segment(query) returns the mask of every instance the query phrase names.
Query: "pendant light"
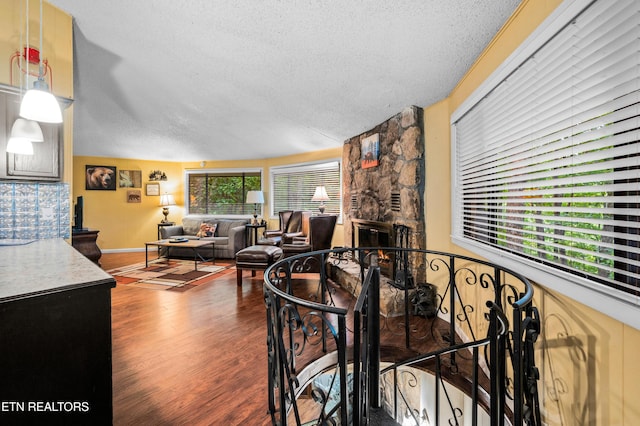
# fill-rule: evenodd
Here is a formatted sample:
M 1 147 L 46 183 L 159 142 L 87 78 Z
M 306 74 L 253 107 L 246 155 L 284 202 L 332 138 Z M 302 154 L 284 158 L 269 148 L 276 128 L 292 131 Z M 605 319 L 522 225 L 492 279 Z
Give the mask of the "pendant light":
M 13 124 L 10 137 L 7 143 L 6 151 L 10 153 L 26 155 L 33 155 L 33 149 L 32 142 L 43 142 L 44 140 L 42 131 L 38 123 L 36 121 L 19 118 Z M 22 69 L 22 55 L 18 57 L 19 63 L 19 69 Z M 22 76 L 20 76 L 20 94 L 22 97 Z M 25 78 L 28 78 L 28 59 L 27 62 L 27 70 Z M 20 46 L 22 46 L 22 32 L 21 30 L 20 42 Z M 28 1 L 27 3 L 27 17 L 28 15 Z M 28 46 L 26 51 L 28 51 Z
M 10 139 L 15 138 L 27 139 L 32 142 L 43 142 L 44 140 L 42 131 L 39 125 L 36 121 L 24 119 L 25 118 L 17 118 L 13 125 L 11 132 Z
M 44 80 L 43 73 L 43 64 L 42 60 L 43 40 L 42 34 L 43 28 L 43 23 L 42 0 L 40 0 L 40 59 L 38 79 L 34 82 L 33 89 L 28 90 L 22 101 L 20 109 L 20 115 L 24 118 L 41 122 L 52 123 L 62 123 L 62 114 L 60 106 L 53 94 L 50 91 L 48 85 Z M 27 29 L 29 18 L 27 15 Z M 27 38 L 28 36 L 28 28 L 27 30 Z
M 25 155 L 33 155 L 33 146 L 31 141 L 27 139 L 23 138 L 17 138 L 11 137 L 7 143 L 6 151 L 9 153 Z

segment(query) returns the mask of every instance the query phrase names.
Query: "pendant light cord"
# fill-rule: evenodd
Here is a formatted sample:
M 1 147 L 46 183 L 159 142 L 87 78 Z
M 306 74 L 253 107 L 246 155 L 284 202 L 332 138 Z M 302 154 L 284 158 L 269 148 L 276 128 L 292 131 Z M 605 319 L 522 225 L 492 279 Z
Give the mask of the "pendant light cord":
M 30 50 L 29 31 L 30 31 L 29 24 L 30 19 L 29 12 L 29 6 L 30 0 L 26 0 L 26 50 L 24 53 L 27 64 L 27 68 L 25 76 L 25 84 L 28 90 L 29 63 Z
M 40 16 L 39 35 L 40 42 L 39 69 L 39 74 L 38 79 L 43 79 L 43 0 L 40 0 L 40 8 L 39 12 Z

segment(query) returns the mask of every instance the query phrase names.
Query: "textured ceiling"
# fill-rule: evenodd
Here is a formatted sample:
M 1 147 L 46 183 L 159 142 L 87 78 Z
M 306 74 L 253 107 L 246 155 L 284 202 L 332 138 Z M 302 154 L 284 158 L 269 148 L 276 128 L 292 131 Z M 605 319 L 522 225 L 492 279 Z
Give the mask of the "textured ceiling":
M 267 158 L 339 146 L 350 137 L 366 131 L 410 105 L 427 106 L 446 97 L 519 4 L 520 0 L 481 0 L 331 1 L 238 0 L 230 1 L 194 0 L 52 0 L 48 1 L 74 16 L 75 75 L 74 154 L 157 160 L 193 161 Z

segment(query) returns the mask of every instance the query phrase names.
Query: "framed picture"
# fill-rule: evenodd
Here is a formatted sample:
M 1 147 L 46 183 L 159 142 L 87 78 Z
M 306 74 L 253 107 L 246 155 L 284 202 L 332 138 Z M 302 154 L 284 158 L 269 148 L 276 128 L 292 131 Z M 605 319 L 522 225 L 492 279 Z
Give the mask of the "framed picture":
M 364 169 L 378 166 L 379 162 L 379 132 L 362 140 L 361 149 L 361 167 Z
M 127 203 L 141 203 L 141 190 L 137 190 L 136 189 L 132 190 L 127 190 Z
M 119 188 L 142 188 L 142 176 L 140 170 L 119 170 Z
M 85 172 L 86 183 L 85 190 L 116 190 L 116 166 L 107 166 L 85 165 Z
M 159 196 L 160 194 L 160 184 L 158 183 L 147 183 L 146 186 L 146 195 L 149 196 Z

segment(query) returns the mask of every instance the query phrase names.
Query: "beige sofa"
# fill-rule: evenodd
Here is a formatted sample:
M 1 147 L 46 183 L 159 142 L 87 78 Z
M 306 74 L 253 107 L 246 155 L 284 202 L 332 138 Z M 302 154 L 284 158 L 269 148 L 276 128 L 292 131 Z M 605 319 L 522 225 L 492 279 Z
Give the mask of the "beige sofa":
M 221 218 L 210 215 L 186 215 L 182 221 L 182 225 L 166 226 L 160 228 L 161 235 L 161 239 L 178 238 L 198 239 L 196 235 L 200 229 L 201 223 L 206 223 L 211 225 L 216 224 L 216 233 L 211 237 L 204 237 L 199 239 L 213 240 L 214 242 L 214 252 L 216 258 L 234 259 L 237 252 L 246 247 L 246 242 L 247 238 L 245 225 L 249 223 L 250 219 L 226 218 Z M 188 248 L 181 248 L 177 246 L 171 248 L 171 257 L 178 257 L 193 258 L 193 250 Z M 210 247 L 203 247 L 200 254 L 205 258 L 211 257 Z M 161 254 L 166 254 L 166 248 L 161 248 Z

